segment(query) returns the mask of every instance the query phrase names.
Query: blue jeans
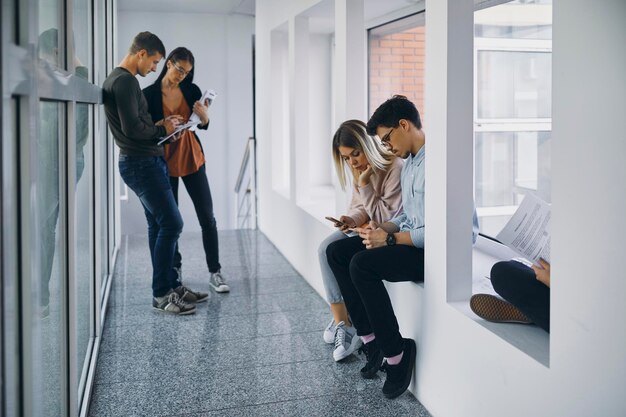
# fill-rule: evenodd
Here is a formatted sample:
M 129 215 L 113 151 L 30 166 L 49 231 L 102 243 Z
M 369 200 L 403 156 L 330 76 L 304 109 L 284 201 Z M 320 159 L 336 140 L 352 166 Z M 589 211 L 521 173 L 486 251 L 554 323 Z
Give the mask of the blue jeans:
M 149 244 L 153 268 L 152 287 L 154 297 L 163 296 L 179 285 L 177 272 L 173 269 L 174 253 L 178 239 L 183 227 L 183 221 L 177 206 L 170 184 L 166 162 L 162 156 L 138 156 L 120 155 L 119 164 L 120 175 L 124 181 L 135 193 L 143 205 L 148 225 Z
M 338 230 L 335 231 L 322 241 L 318 249 L 318 254 L 322 278 L 324 286 L 326 291 L 327 301 L 332 304 L 344 303 L 339 285 L 328 263 L 326 251 L 328 246 L 332 243 L 339 240 L 347 238 L 349 236 Z

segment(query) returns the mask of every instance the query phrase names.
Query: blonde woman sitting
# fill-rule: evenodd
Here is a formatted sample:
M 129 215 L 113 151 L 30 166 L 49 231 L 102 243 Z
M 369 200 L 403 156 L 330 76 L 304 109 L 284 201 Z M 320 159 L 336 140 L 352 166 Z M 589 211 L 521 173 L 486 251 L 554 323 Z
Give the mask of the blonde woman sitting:
M 337 281 L 327 262 L 326 247 L 333 242 L 347 237 L 351 229 L 369 222 L 380 224 L 400 213 L 402 209 L 400 177 L 402 166 L 402 160 L 386 150 L 377 140 L 367 134 L 365 124 L 358 120 L 348 120 L 340 126 L 333 137 L 332 146 L 332 153 L 340 184 L 345 191 L 348 180 L 346 171 L 351 171 L 352 177 L 353 195 L 347 214 L 340 216 L 335 226 L 338 229 L 320 244 L 318 251 L 323 281 L 333 317 L 323 333 L 324 342 L 335 345 L 333 353 L 334 360 L 339 361 L 351 355 L 362 343 L 350 321 Z

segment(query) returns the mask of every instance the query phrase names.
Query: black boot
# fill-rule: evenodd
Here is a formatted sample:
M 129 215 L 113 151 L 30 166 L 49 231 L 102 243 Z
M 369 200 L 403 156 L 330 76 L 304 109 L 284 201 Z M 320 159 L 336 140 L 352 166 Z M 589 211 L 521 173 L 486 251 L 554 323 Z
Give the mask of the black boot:
M 382 363 L 384 356 L 377 343 L 376 338 L 368 343 L 361 346 L 358 351 L 360 353 L 364 352 L 366 356 L 366 364 L 360 371 L 363 378 L 370 379 L 374 378 Z

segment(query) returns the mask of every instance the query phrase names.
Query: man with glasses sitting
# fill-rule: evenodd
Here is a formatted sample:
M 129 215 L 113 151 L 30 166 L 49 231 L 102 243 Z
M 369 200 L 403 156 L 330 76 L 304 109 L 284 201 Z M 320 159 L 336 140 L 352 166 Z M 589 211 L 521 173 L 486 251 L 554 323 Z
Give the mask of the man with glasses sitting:
M 364 343 L 362 350 L 366 352 L 367 363 L 361 370 L 361 376 L 372 379 L 380 367 L 387 375 L 382 391 L 387 398 L 394 398 L 405 392 L 412 378 L 416 356 L 416 345 L 413 339 L 402 338 L 394 311 L 383 281 L 396 282 L 409 281 L 422 282 L 424 278 L 424 188 L 425 184 L 424 155 L 425 136 L 418 111 L 413 103 L 403 96 L 396 95 L 382 104 L 374 113 L 367 124 L 367 130 L 370 135 L 377 135 L 388 149 L 405 160 L 401 175 L 401 184 L 404 213 L 380 225 L 371 224 L 368 228 L 358 228 L 359 236 L 337 241 L 327 247 L 328 262 L 336 278 L 352 321 Z M 478 236 L 478 220 L 474 210 L 473 225 L 473 241 Z M 387 361 L 381 368 L 384 357 Z

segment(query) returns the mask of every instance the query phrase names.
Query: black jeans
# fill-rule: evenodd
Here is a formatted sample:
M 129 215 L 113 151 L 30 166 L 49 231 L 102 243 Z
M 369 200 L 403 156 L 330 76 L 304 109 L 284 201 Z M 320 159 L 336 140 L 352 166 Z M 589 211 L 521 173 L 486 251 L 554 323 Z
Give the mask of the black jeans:
M 348 311 L 359 336 L 374 333 L 379 346 L 386 357 L 391 357 L 399 354 L 403 351 L 404 345 L 395 314 L 388 294 L 382 281 L 397 282 L 408 281 L 421 282 L 424 278 L 424 249 L 403 245 L 387 246 L 366 250 L 360 237 L 356 236 L 331 243 L 327 248 L 328 263 L 338 283 Z
M 193 203 L 202 231 L 203 244 L 207 265 L 210 272 L 218 272 L 221 268 L 219 261 L 219 250 L 217 229 L 213 209 L 213 205 L 210 188 L 207 178 L 205 165 L 203 164 L 197 172 L 182 177 L 183 182 Z M 170 182 L 176 203 L 178 205 L 178 193 L 179 177 L 170 177 Z M 182 267 L 182 258 L 177 243 L 174 259 L 174 267 Z
M 491 269 L 491 280 L 493 287 L 497 293 L 520 310 L 537 325 L 548 332 L 550 327 L 550 288 L 545 285 L 536 279 L 536 275 L 532 269 L 516 261 L 497 262 Z

